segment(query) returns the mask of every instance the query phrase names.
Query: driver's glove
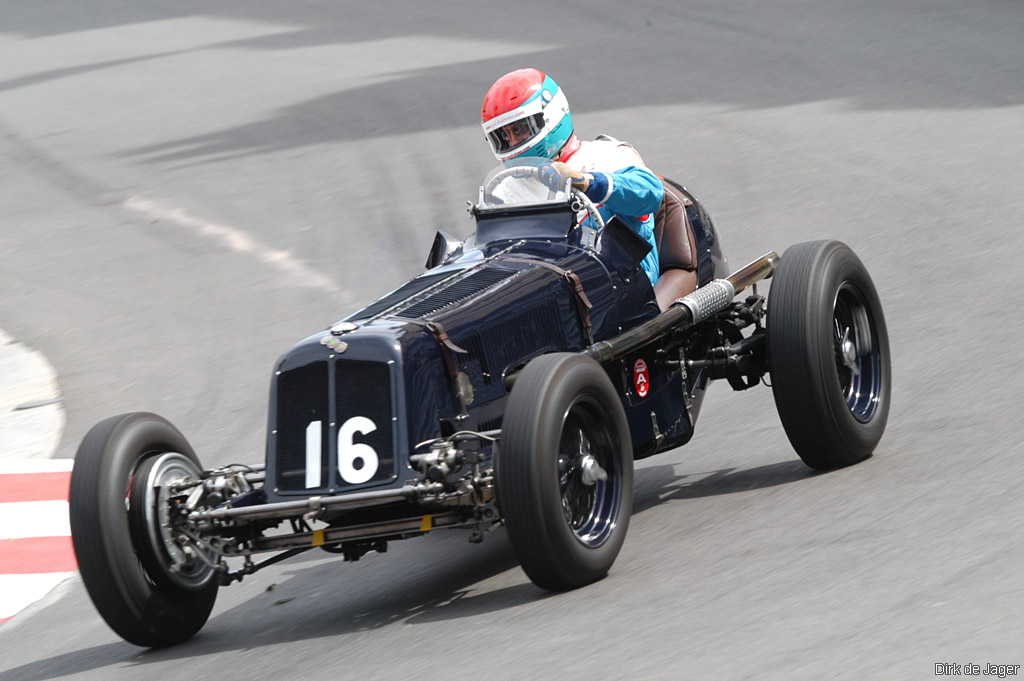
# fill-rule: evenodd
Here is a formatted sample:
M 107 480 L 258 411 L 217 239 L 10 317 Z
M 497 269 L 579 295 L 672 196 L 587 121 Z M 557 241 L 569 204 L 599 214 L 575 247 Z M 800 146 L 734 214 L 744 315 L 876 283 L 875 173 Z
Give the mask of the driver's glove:
M 573 169 L 563 162 L 556 161 L 543 164 L 538 168 L 538 178 L 549 188 L 554 191 L 562 190 L 565 186 L 567 180 L 571 178 L 573 187 L 586 192 L 590 183 L 590 177 L 579 171 Z

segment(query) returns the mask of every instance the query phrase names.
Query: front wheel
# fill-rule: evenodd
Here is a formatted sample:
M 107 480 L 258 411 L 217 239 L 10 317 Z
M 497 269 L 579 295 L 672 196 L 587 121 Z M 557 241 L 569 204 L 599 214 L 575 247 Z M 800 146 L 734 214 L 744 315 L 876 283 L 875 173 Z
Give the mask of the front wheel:
M 160 647 L 184 641 L 199 631 L 209 617 L 219 587 L 213 570 L 191 547 L 179 542 L 173 532 L 168 492 L 199 479 L 201 470 L 197 457 L 183 435 L 171 424 L 155 414 L 133 413 L 106 419 L 92 428 L 79 447 L 72 474 L 69 503 L 72 538 L 81 576 L 93 603 L 108 625 L 127 642 L 146 647 Z
M 786 250 L 773 277 L 768 303 L 768 354 L 774 398 L 784 429 L 796 452 L 808 466 L 817 469 L 831 469 L 856 463 L 871 455 L 884 432 L 889 411 L 891 388 L 891 365 L 887 330 L 878 294 L 864 265 L 849 247 L 839 241 L 818 241 L 794 245 Z
M 541 356 L 528 363 L 517 380 L 506 407 L 496 465 L 497 500 L 508 529 L 510 541 L 523 569 L 534 583 L 547 590 L 565 590 L 583 586 L 605 577 L 619 553 L 627 531 L 633 499 L 633 462 L 629 429 L 619 397 L 605 371 L 589 357 L 562 353 Z

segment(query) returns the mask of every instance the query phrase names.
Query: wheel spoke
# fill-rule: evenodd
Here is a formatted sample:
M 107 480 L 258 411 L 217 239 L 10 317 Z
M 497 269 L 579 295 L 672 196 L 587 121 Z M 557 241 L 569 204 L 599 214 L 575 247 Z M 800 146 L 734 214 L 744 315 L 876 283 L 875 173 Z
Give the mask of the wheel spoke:
M 837 371 L 843 397 L 854 416 L 863 423 L 870 419 L 876 404 L 880 378 L 878 365 L 880 360 L 876 351 L 870 314 L 861 293 L 851 283 L 844 283 L 837 294 L 834 306 L 833 318 Z
M 570 410 L 562 433 L 557 461 L 562 509 L 567 523 L 578 539 L 586 544 L 602 543 L 610 528 L 605 508 L 611 501 L 615 487 L 608 482 L 611 477 L 606 462 L 610 456 L 606 450 L 608 439 L 603 433 L 604 425 L 597 415 L 582 410 L 579 414 Z

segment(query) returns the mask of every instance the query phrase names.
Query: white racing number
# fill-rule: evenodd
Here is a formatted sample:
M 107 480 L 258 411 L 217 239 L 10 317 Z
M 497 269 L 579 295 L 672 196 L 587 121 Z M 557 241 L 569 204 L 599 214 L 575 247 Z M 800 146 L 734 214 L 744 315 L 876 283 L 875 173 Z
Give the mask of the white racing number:
M 354 434 L 367 434 L 376 430 L 376 425 L 368 418 L 360 416 L 349 418 L 339 429 L 338 438 L 338 465 L 342 478 L 347 482 L 354 484 L 362 483 L 371 479 L 378 469 L 379 462 L 377 454 L 372 447 L 364 443 L 353 443 Z M 354 468 L 355 461 L 362 459 L 362 467 L 358 469 Z
M 369 481 L 377 472 L 379 465 L 379 459 L 375 450 L 369 444 L 352 442 L 355 434 L 368 434 L 377 429 L 373 421 L 366 417 L 358 416 L 349 419 L 342 424 L 338 432 L 338 469 L 343 480 L 350 484 L 358 484 Z M 306 474 L 305 479 L 306 489 L 320 486 L 321 474 L 321 451 L 322 421 L 314 421 L 306 428 Z M 357 460 L 363 462 L 360 468 L 355 467 Z
M 305 485 L 307 489 L 320 486 L 321 474 L 321 457 L 322 425 L 322 421 L 314 421 L 307 426 L 306 431 L 306 466 Z

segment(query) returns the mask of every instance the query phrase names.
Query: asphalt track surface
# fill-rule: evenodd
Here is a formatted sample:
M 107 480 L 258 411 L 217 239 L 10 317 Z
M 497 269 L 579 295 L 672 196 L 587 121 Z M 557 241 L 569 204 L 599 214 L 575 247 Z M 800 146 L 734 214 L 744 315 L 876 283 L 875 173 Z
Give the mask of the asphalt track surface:
M 155 410 L 179 425 L 208 465 L 261 460 L 269 373 L 275 358 L 296 341 L 418 273 L 436 227 L 465 237 L 472 228 L 463 208 L 492 162 L 475 118 L 484 92 L 497 75 L 526 64 L 546 69 L 565 87 L 584 138 L 605 132 L 634 142 L 652 168 L 687 184 L 714 215 L 732 265 L 799 241 L 839 237 L 859 252 L 881 292 L 892 341 L 895 382 L 889 428 L 874 458 L 847 470 L 814 475 L 791 452 L 767 388 L 734 394 L 724 385 L 713 387 L 690 445 L 641 463 L 628 540 L 608 579 L 560 596 L 540 592 L 519 571 L 502 531 L 475 547 L 460 534 L 432 534 L 349 565 L 326 555 L 284 564 L 222 591 L 210 622 L 194 641 L 150 653 L 120 641 L 100 620 L 76 577 L 0 628 L 0 680 L 270 678 L 715 679 L 928 678 L 938 663 L 1024 664 L 1024 448 L 1021 444 L 1020 254 L 1024 247 L 1024 4 L 1011 0 L 556 3 L 242 2 L 56 0 L 0 3 L 0 327 L 47 356 L 58 371 L 68 422 L 57 456 L 70 457 L 92 423 L 123 411 Z

